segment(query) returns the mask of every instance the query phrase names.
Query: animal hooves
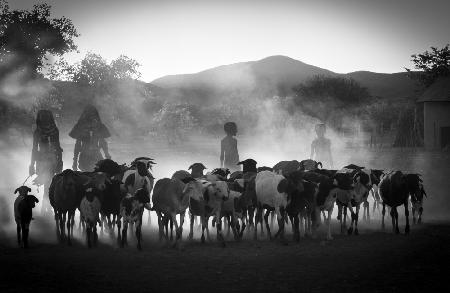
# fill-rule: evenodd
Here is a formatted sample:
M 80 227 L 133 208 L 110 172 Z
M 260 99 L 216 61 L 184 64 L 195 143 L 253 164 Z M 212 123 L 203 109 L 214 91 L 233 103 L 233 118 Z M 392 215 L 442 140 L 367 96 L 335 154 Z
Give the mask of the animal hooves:
M 350 235 L 353 233 L 353 228 L 349 228 L 347 231 L 349 236 Z
M 358 229 L 355 229 L 354 233 L 355 235 L 359 235 Z

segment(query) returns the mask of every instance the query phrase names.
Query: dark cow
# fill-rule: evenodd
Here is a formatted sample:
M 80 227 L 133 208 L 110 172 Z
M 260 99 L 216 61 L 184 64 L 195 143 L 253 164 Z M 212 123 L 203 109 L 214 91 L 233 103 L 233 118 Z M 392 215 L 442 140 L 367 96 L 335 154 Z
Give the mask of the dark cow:
M 256 167 L 257 163 L 255 160 L 251 159 L 246 159 L 246 160 L 238 162 L 237 165 L 242 165 L 243 167 L 243 173 L 252 172 L 256 173 L 257 172 L 257 168 Z
M 355 235 L 359 235 L 358 226 L 358 219 L 360 207 L 367 199 L 369 191 L 372 187 L 370 181 L 370 176 L 361 168 L 359 167 L 354 169 L 344 168 L 337 172 L 334 177 L 337 181 L 338 185 L 341 190 L 337 193 L 338 217 L 341 224 L 341 234 L 346 228 L 346 221 L 347 207 L 351 213 L 351 223 L 349 228 L 347 231 L 350 236 L 354 231 Z M 354 213 L 352 207 L 356 208 Z
M 49 197 L 50 203 L 54 210 L 57 229 L 57 237 L 62 241 L 66 235 L 65 230 L 66 218 L 67 220 L 67 241 L 70 246 L 71 244 L 71 235 L 73 235 L 73 228 L 74 214 L 76 209 L 79 208 L 86 186 L 91 186 L 101 191 L 105 189 L 109 178 L 107 174 L 102 172 L 83 172 L 73 171 L 70 169 L 66 169 L 60 174 L 55 175 L 52 180 L 49 190 Z
M 314 236 L 315 229 L 320 225 L 320 212 L 328 212 L 328 216 L 326 222 L 328 227 L 327 240 L 332 240 L 331 231 L 331 214 L 332 214 L 339 189 L 338 182 L 332 177 L 318 173 L 314 171 L 308 171 L 303 174 L 303 179 L 316 185 L 314 190 L 312 186 L 305 184 L 305 190 L 303 197 L 306 198 L 309 215 L 309 225 L 306 227 L 310 229 L 310 233 Z
M 141 188 L 137 189 L 134 195 L 129 194 L 123 198 L 120 204 L 120 213 L 122 218 L 123 224 L 122 232 L 121 247 L 123 247 L 127 242 L 127 236 L 128 224 L 132 224 L 135 225 L 135 233 L 137 241 L 137 247 L 140 251 L 142 248 L 141 242 L 142 238 L 142 234 L 141 230 L 142 224 L 142 217 L 145 205 L 150 204 L 150 196 L 148 190 L 145 185 Z
M 25 186 L 21 186 L 15 190 L 14 194 L 19 193 L 14 203 L 14 216 L 17 227 L 17 239 L 19 247 L 22 243 L 24 248 L 28 248 L 28 244 L 29 226 L 32 219 L 32 210 L 39 201 L 35 196 L 27 194 L 32 191 L 29 187 Z
M 191 170 L 191 174 L 190 174 L 192 178 L 199 178 L 204 176 L 203 172 L 206 168 L 207 169 L 202 163 L 195 163 L 190 166 L 189 166 L 188 170 Z
M 391 171 L 383 176 L 379 185 L 380 196 L 381 196 L 383 202 L 382 217 L 382 227 L 384 230 L 385 224 L 384 225 L 385 206 L 388 205 L 391 209 L 390 214 L 392 219 L 393 231 L 397 234 L 399 233 L 398 220 L 398 216 L 397 207 L 404 204 L 405 212 L 406 223 L 405 230 L 405 234 L 409 234 L 410 230 L 409 221 L 408 198 L 411 191 L 414 192 L 412 189 L 410 192 L 408 185 L 407 176 L 400 171 Z
M 308 159 L 300 161 L 300 165 L 299 170 L 308 171 L 313 171 L 319 169 L 319 164 L 321 169 L 322 167 L 322 163 L 311 159 Z
M 301 165 L 299 164 L 301 163 L 296 160 L 291 160 L 293 161 L 281 161 L 274 165 L 273 168 L 273 172 L 277 173 L 278 174 L 287 175 L 292 172 L 300 169 Z

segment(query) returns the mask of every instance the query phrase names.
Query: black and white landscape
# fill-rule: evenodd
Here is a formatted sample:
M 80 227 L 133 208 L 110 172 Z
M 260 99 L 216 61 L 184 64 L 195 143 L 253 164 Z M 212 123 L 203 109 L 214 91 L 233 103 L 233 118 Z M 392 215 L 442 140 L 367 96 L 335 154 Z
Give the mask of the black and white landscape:
M 224 1 L 97 0 L 93 1 L 47 0 L 0 0 L 0 237 L 0 292 L 316 292 L 448 291 L 450 227 L 449 175 L 450 167 L 450 4 L 444 0 L 418 1 L 414 0 Z

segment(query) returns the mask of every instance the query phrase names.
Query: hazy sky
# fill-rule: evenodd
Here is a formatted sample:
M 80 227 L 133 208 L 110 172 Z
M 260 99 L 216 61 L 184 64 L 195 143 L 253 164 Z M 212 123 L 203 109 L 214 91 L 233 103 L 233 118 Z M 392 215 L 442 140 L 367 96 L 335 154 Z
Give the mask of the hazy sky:
M 149 81 L 168 74 L 192 73 L 220 65 L 260 59 L 273 55 L 285 55 L 301 61 L 337 72 L 344 73 L 359 70 L 366 70 L 378 72 L 402 72 L 404 66 L 411 67 L 410 54 L 422 52 L 432 46 L 441 47 L 450 42 L 450 0 L 343 0 L 275 1 L 253 0 L 246 1 L 148 0 L 47 0 L 53 6 L 53 17 L 64 16 L 72 19 L 81 36 L 76 40 L 81 54 L 71 54 L 69 60 L 76 61 L 88 51 L 100 54 L 110 61 L 122 53 L 135 59 L 141 64 L 142 80 Z M 25 0 L 9 0 L 11 8 L 29 9 L 34 4 L 43 1 Z

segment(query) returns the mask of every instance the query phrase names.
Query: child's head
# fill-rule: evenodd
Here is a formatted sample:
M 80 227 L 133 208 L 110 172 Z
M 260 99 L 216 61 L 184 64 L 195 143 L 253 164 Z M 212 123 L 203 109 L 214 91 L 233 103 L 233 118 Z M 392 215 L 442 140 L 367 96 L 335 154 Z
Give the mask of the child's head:
M 228 122 L 224 124 L 224 130 L 227 135 L 234 136 L 237 134 L 237 127 L 236 123 L 232 122 Z
M 316 124 L 315 129 L 315 131 L 318 137 L 324 137 L 326 131 L 326 127 L 325 124 L 321 123 L 322 124 Z

